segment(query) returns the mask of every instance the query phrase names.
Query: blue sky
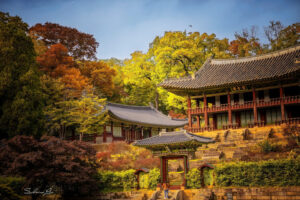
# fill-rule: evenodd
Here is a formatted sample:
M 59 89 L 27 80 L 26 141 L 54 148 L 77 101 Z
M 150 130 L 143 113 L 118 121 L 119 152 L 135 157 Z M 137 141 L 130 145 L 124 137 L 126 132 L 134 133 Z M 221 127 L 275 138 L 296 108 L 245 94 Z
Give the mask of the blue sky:
M 279 20 L 285 25 L 289 25 L 293 23 L 300 22 L 300 0 L 0 0 L 0 11 L 8 12 L 12 15 L 18 15 L 31 26 L 37 23 L 51 22 L 76 28 L 80 31 L 92 34 L 100 44 L 96 54 L 99 59 L 114 57 L 121 59 L 129 58 L 131 53 L 137 50 L 147 51 L 149 44 L 157 35 L 161 36 L 166 31 L 195 31 L 211 33 L 215 33 L 218 38 L 225 38 L 233 39 L 235 32 L 239 32 L 244 28 L 249 28 L 253 25 L 259 26 L 259 35 L 263 38 L 263 27 L 268 25 L 270 20 Z

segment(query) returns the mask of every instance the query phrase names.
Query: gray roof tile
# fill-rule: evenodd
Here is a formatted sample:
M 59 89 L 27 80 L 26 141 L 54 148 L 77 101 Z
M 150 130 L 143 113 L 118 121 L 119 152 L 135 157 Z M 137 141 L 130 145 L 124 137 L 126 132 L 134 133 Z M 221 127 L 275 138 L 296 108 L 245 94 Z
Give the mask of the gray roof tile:
M 111 103 L 107 103 L 106 108 L 106 109 L 112 118 L 123 121 L 133 123 L 140 125 L 148 126 L 153 127 L 153 126 L 163 128 L 171 128 L 182 127 L 188 123 L 188 120 L 186 120 L 172 119 L 157 110 L 151 106 L 136 106 L 119 104 Z

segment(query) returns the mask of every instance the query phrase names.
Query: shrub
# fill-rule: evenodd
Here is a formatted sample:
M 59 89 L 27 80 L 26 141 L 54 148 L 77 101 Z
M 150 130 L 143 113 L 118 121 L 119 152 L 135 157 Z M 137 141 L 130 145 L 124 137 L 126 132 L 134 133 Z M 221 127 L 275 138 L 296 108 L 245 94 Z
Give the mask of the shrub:
M 300 186 L 300 173 L 299 175 L 300 167 L 300 158 L 298 157 L 297 159 L 275 160 L 264 161 L 258 162 L 247 162 L 233 163 L 225 164 L 215 169 L 216 177 L 216 182 L 218 186 Z
M 0 176 L 0 184 L 6 185 L 12 189 L 12 190 L 18 194 L 22 194 L 23 192 L 22 188 L 25 183 L 25 179 L 22 177 L 8 177 Z
M 264 140 L 264 141 L 258 144 L 258 145 L 263 153 L 275 152 L 279 150 L 280 148 L 280 146 L 275 144 L 270 143 L 268 140 Z
M 98 182 L 98 186 L 101 191 L 109 192 L 110 191 L 124 191 L 129 190 L 136 187 L 137 184 L 134 172 L 136 171 L 132 169 L 130 170 L 116 172 L 108 171 L 99 171 L 97 176 Z
M 201 186 L 201 174 L 200 170 L 199 170 L 196 168 L 192 169 L 187 173 L 187 186 L 190 188 L 200 188 Z
M 157 168 L 153 168 L 155 169 L 150 170 L 149 175 L 149 189 L 154 189 L 158 186 L 157 185 L 160 181 L 160 170 Z
M 139 183 L 139 188 L 144 189 L 148 189 L 149 187 L 149 173 L 147 173 L 141 172 L 139 176 L 139 181 L 138 185 Z

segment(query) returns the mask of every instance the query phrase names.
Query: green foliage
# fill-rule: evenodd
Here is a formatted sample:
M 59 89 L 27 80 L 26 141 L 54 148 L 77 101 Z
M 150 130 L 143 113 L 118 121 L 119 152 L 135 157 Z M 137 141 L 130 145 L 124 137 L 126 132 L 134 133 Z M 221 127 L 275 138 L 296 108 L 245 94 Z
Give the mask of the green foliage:
M 22 21 L 19 17 L 12 17 L 5 13 L 0 12 L 0 76 L 0 128 L 0 138 L 11 137 L 19 134 L 32 135 L 39 137 L 43 131 L 44 116 L 42 111 L 44 95 L 41 91 L 41 86 L 39 77 L 36 66 L 34 48 L 31 39 L 27 33 L 27 24 Z
M 258 162 L 247 162 L 233 163 L 225 164 L 215 169 L 216 177 L 216 184 L 219 186 L 300 186 L 300 173 L 299 175 L 300 167 L 300 158 L 298 157 L 297 159 L 277 160 L 273 160 Z
M 4 184 L 0 184 L 0 199 L 3 200 L 21 200 L 22 198 L 13 191 L 9 186 Z
M 196 168 L 192 169 L 187 173 L 187 186 L 190 188 L 200 188 L 201 186 L 201 174 L 200 170 L 199 170 Z
M 107 192 L 112 191 L 120 191 L 122 190 L 126 191 L 132 189 L 132 188 L 136 188 L 137 184 L 135 174 L 134 175 L 135 170 L 131 169 L 132 170 L 126 170 L 117 172 L 107 171 L 99 171 L 97 175 L 98 185 L 100 190 L 103 191 Z
M 264 140 L 264 141 L 258 144 L 258 145 L 263 153 L 275 152 L 279 150 L 279 146 L 275 144 L 270 143 L 269 140 Z
M 139 181 L 138 185 L 139 183 L 139 188 L 144 189 L 148 189 L 149 187 L 149 173 L 147 173 L 141 172 L 139 175 Z
M 22 188 L 25 183 L 25 179 L 22 177 L 8 177 L 0 176 L 0 185 L 7 185 L 9 187 L 15 192 L 19 194 L 22 194 Z
M 157 185 L 160 181 L 160 170 L 157 168 L 153 168 L 155 169 L 150 170 L 149 175 L 149 189 L 154 189 L 158 186 Z
M 209 186 L 213 185 L 213 176 L 214 170 L 212 169 L 210 169 L 206 167 L 206 168 L 203 169 L 203 174 L 204 184 L 205 186 Z

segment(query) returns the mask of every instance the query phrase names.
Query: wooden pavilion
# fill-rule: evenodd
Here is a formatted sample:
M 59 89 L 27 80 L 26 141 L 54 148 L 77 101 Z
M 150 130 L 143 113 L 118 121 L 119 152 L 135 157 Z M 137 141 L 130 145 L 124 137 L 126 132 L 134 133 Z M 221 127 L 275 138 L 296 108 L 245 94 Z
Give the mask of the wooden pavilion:
M 175 94 L 187 97 L 188 103 L 188 114 L 189 126 L 188 130 L 192 132 L 199 132 L 220 129 L 260 126 L 272 124 L 291 123 L 300 123 L 300 44 L 286 49 L 262 55 L 242 58 L 226 59 L 208 59 L 198 71 L 194 74 L 186 77 L 166 80 L 160 84 L 160 86 Z
M 189 157 L 193 156 L 198 147 L 199 147 L 203 144 L 214 143 L 213 139 L 192 134 L 185 131 L 180 131 L 176 132 L 162 132 L 155 136 L 137 141 L 132 144 L 139 147 L 143 147 L 152 151 L 154 156 L 159 156 L 161 163 L 160 167 L 161 179 L 161 183 L 169 182 L 168 169 L 168 161 L 173 160 L 182 160 L 184 165 L 184 169 L 183 178 L 178 185 L 172 185 L 171 183 L 171 188 L 177 189 L 183 186 L 184 188 L 186 185 L 186 175 L 189 169 L 189 163 L 188 161 Z
M 158 134 L 162 130 L 168 131 L 172 131 L 176 128 L 181 128 L 188 124 L 188 120 L 184 119 L 173 119 L 169 116 L 165 115 L 153 107 L 151 106 L 137 106 L 120 104 L 112 103 L 107 103 L 106 108 L 108 112 L 109 117 L 109 121 L 105 124 L 103 133 L 101 137 L 100 136 L 101 142 L 105 142 L 107 143 L 117 141 L 125 141 L 130 143 L 137 140 L 150 137 Z

